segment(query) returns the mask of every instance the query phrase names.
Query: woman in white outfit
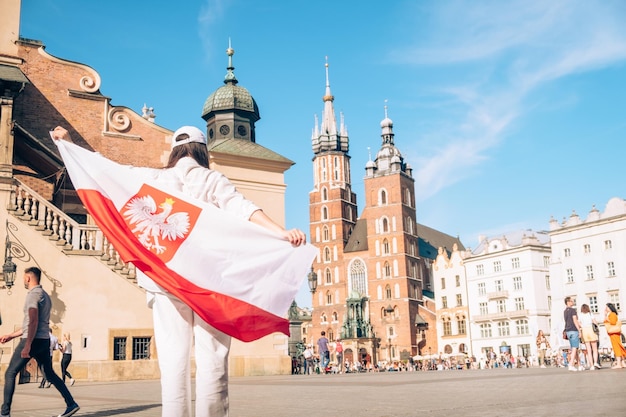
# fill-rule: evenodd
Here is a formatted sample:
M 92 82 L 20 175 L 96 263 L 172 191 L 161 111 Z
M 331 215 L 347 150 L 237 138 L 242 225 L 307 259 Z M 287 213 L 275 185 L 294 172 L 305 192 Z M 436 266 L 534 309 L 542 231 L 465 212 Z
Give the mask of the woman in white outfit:
M 158 353 L 162 392 L 162 417 L 192 417 L 191 375 L 190 362 L 192 347 L 195 344 L 196 377 L 195 386 L 195 417 L 226 417 L 229 413 L 228 384 L 228 357 L 231 341 L 231 337 L 212 327 L 203 320 L 187 305 L 161 288 L 144 274 L 137 271 L 138 285 L 146 289 L 149 306 L 153 308 L 153 316 L 156 348 Z M 238 192 L 230 181 L 220 173 L 210 169 L 206 137 L 197 127 L 183 126 L 174 133 L 172 140 L 172 151 L 165 169 L 136 168 L 148 171 L 159 184 L 182 192 L 189 196 L 228 211 L 279 234 L 296 247 L 306 242 L 306 235 L 298 229 L 286 230 L 274 222 L 258 207 Z M 70 140 L 67 130 L 58 126 L 52 133 L 53 138 Z

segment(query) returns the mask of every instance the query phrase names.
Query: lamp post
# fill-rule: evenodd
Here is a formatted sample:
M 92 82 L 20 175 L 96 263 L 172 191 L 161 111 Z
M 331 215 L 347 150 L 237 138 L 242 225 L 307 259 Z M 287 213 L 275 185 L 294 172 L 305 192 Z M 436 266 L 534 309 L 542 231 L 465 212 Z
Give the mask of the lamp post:
M 314 267 L 311 267 L 311 271 L 307 274 L 308 280 L 308 285 L 311 292 L 313 295 L 316 291 L 317 285 L 317 275 L 314 271 Z

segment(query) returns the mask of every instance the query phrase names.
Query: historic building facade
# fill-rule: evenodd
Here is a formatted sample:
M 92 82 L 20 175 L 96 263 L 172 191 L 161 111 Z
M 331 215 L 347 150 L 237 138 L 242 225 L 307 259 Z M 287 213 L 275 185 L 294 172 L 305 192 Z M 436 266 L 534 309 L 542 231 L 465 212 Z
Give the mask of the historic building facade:
M 319 255 L 313 266 L 318 282 L 312 302 L 313 307 L 310 340 L 316 341 L 324 330 L 329 340 L 342 339 L 345 351 L 344 357 L 348 362 L 387 363 L 408 359 L 416 355 L 427 345 L 426 332 L 429 326 L 424 316 L 433 317 L 428 310 L 419 315 L 424 302 L 422 293 L 423 283 L 430 272 L 430 263 L 421 258 L 415 206 L 414 181 L 411 168 L 395 145 L 392 119 L 387 118 L 387 108 L 381 126 L 381 145 L 374 160 L 367 161 L 364 180 L 365 200 L 363 212 L 358 216 L 356 195 L 352 188 L 348 133 L 342 115 L 337 126 L 327 66 L 323 113 L 321 123 L 316 119 L 312 137 L 314 184 L 310 196 L 310 232 L 312 243 L 319 248 Z M 435 231 L 432 235 L 437 242 L 422 242 L 423 246 L 435 247 L 454 238 Z
M 583 220 L 576 212 L 561 222 L 554 219 L 550 221 L 550 234 L 552 245 L 552 260 L 550 266 L 550 274 L 553 284 L 552 322 L 550 327 L 552 331 L 551 343 L 564 346 L 568 343 L 560 337 L 563 329 L 564 298 L 570 295 L 575 301 L 575 308 L 580 312 L 581 304 L 587 304 L 600 325 L 600 336 L 599 345 L 601 349 L 610 349 L 611 345 L 602 323 L 605 318 L 605 303 L 614 303 L 620 312 L 626 292 L 626 282 L 624 275 L 626 264 L 624 257 L 626 250 L 626 200 L 617 197 L 609 200 L 603 212 L 594 206 Z M 623 322 L 624 317 L 620 314 Z
M 492 237 L 481 237 L 479 245 L 464 260 L 467 284 L 471 340 L 471 353 L 477 358 L 487 358 L 492 351 L 497 355 L 508 352 L 517 357 L 530 357 L 536 354 L 535 338 L 539 329 L 547 333 L 550 327 L 551 283 L 549 273 L 551 249 L 548 233 L 523 230 Z

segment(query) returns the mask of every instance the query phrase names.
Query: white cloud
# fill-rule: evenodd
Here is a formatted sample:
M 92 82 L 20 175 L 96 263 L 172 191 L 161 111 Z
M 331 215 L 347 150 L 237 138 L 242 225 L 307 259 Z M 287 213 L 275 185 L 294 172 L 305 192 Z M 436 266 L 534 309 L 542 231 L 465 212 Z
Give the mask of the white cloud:
M 437 138 L 437 147 L 432 150 L 432 154 L 418 158 L 419 171 L 414 174 L 419 199 L 423 200 L 472 174 L 488 157 L 488 151 L 502 143 L 513 123 L 533 109 L 526 104 L 529 94 L 537 92 L 546 84 L 569 75 L 604 68 L 626 60 L 626 25 L 622 24 L 626 12 L 626 2 L 581 2 L 573 0 L 542 2 L 521 1 L 512 2 L 491 1 L 475 2 L 430 3 L 433 8 L 426 11 L 428 19 L 415 45 L 395 50 L 390 56 L 397 64 L 438 67 L 445 67 L 455 78 L 439 79 L 440 94 L 454 99 L 452 105 L 464 109 L 453 118 L 447 117 L 436 133 L 426 133 L 431 138 Z

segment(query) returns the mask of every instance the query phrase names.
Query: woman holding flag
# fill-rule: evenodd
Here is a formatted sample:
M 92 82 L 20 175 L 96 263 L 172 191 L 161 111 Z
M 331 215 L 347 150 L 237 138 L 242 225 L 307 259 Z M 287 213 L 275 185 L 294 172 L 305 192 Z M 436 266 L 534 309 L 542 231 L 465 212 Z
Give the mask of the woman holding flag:
M 293 276 L 304 278 L 317 249 L 306 243 L 306 235 L 298 229 L 286 230 L 269 218 L 261 209 L 241 195 L 224 175 L 210 169 L 206 138 L 202 131 L 193 126 L 183 126 L 172 135 L 172 149 L 167 166 L 162 169 L 124 167 L 72 144 L 68 131 L 60 126 L 51 131 L 78 194 L 92 216 L 126 262 L 133 262 L 138 269 L 138 282 L 147 292 L 148 304 L 153 310 L 155 339 L 161 374 L 163 417 L 191 417 L 191 348 L 195 344 L 196 374 L 195 417 L 228 416 L 228 356 L 232 336 L 248 342 L 277 331 L 288 334 L 288 321 L 282 317 L 298 289 L 298 282 L 286 282 Z M 267 295 L 258 290 L 263 287 L 274 294 Z M 127 195 L 120 192 L 119 187 L 129 188 Z M 110 192 L 104 187 L 114 184 Z

